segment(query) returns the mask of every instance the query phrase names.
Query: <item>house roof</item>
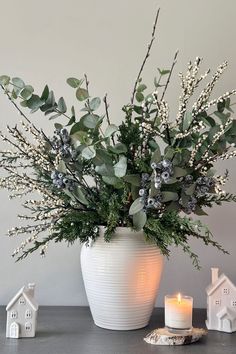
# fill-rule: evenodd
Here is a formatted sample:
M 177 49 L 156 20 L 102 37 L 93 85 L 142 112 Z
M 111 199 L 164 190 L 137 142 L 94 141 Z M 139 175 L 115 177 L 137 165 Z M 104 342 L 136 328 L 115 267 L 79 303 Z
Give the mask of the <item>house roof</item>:
M 206 289 L 206 291 L 208 296 L 212 294 L 224 281 L 226 281 L 231 285 L 234 290 L 235 288 L 235 292 L 236 292 L 236 288 L 234 284 L 231 281 L 226 275 L 222 273 L 218 279 L 212 284 L 209 285 Z
M 37 311 L 38 309 L 38 305 L 36 301 L 28 292 L 26 287 L 24 285 L 11 300 L 8 304 L 6 308 L 6 311 L 8 311 L 22 295 L 24 296 L 34 310 Z
M 221 319 L 226 315 L 232 322 L 235 318 L 235 312 L 234 312 L 230 309 L 228 307 L 224 307 L 217 313 L 217 317 L 220 319 Z

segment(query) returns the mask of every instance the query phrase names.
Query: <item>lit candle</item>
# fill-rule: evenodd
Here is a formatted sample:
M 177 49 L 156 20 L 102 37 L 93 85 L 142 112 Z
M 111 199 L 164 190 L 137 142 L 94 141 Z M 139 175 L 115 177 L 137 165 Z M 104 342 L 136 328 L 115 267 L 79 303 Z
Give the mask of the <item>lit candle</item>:
M 191 331 L 192 327 L 192 314 L 193 302 L 193 298 L 188 296 L 181 296 L 181 294 L 176 295 L 169 295 L 165 296 L 165 325 L 170 331 L 174 332 Z

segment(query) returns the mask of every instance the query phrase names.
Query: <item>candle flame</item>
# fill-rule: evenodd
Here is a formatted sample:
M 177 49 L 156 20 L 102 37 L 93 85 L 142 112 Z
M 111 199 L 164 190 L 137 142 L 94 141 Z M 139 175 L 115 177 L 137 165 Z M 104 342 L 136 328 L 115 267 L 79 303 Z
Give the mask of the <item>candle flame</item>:
M 181 298 L 182 300 L 181 295 L 179 292 L 177 296 L 178 302 L 179 303 L 181 303 Z

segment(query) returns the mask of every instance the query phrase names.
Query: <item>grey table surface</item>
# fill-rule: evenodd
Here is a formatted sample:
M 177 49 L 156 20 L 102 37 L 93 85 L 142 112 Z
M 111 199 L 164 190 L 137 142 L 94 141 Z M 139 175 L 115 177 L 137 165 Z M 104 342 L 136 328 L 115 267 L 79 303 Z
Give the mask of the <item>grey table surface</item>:
M 176 347 L 151 345 L 144 342 L 143 338 L 152 330 L 159 327 L 163 327 L 164 314 L 162 309 L 155 309 L 148 327 L 139 330 L 131 331 L 112 331 L 103 329 L 96 326 L 93 322 L 89 308 L 85 307 L 40 307 L 39 312 L 38 324 L 36 337 L 28 339 L 5 339 L 5 324 L 6 316 L 5 307 L 0 307 L 0 354 L 81 354 L 147 354 L 145 353 L 176 354 L 182 353 L 189 354 L 195 353 L 208 354 L 217 354 L 221 353 L 230 354 L 236 354 L 236 332 L 232 334 L 228 334 L 214 331 L 210 331 L 207 336 L 197 343 L 189 345 Z M 205 315 L 205 310 L 201 309 L 195 309 L 193 316 L 194 327 L 204 327 Z

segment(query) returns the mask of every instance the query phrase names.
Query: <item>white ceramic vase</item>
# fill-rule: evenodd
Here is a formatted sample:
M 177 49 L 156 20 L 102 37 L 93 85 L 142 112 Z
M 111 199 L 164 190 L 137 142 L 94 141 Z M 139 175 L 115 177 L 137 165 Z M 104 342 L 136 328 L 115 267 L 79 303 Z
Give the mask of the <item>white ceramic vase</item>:
M 145 327 L 149 322 L 155 303 L 163 266 L 163 256 L 158 247 L 154 244 L 146 242 L 143 231 L 135 232 L 128 228 L 122 227 L 118 227 L 111 241 L 108 243 L 104 241 L 104 227 L 100 227 L 100 235 L 96 241 L 91 243 L 89 246 L 83 245 L 81 251 L 81 263 L 84 282 L 88 300 L 93 318 L 96 325 L 103 328 L 117 330 L 131 330 Z

